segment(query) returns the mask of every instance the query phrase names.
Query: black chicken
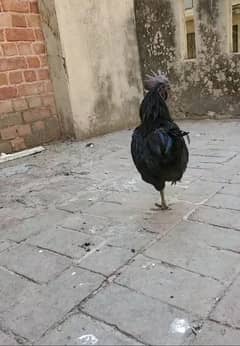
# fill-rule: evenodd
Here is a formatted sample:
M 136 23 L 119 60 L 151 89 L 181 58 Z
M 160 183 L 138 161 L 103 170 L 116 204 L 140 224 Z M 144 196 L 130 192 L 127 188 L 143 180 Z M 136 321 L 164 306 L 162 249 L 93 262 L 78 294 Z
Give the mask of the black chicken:
M 169 86 L 169 82 L 165 75 L 158 73 L 151 76 L 147 76 L 145 87 L 148 91 L 143 100 L 140 107 L 140 114 L 141 124 L 133 131 L 131 146 L 131 152 L 134 163 L 142 178 L 146 182 L 153 185 L 160 192 L 161 198 L 161 204 L 155 204 L 163 210 L 168 209 L 164 196 L 165 181 L 169 181 L 174 184 L 181 179 L 187 166 L 189 154 L 184 138 L 185 135 L 189 139 L 188 132 L 181 131 L 171 118 L 166 102 L 168 96 Z

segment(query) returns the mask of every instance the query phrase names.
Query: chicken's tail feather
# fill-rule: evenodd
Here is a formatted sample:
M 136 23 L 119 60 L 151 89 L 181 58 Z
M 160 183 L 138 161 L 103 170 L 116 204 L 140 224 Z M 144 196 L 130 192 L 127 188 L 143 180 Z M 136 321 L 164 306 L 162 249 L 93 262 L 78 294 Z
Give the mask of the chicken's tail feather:
M 189 132 L 183 131 L 181 131 L 181 133 L 182 137 L 186 136 L 188 143 L 189 145 L 190 143 L 190 139 Z
M 173 140 L 169 134 L 165 131 L 164 130 L 159 128 L 160 129 L 157 129 L 152 133 L 148 136 L 147 141 L 150 151 L 156 155 L 157 155 L 158 159 L 163 159 L 163 160 L 168 156 L 171 151 Z
M 164 132 L 160 130 L 157 130 L 156 132 L 159 137 L 161 141 L 161 147 L 164 148 L 163 153 L 166 154 L 169 152 L 172 146 L 172 139 L 169 135 Z

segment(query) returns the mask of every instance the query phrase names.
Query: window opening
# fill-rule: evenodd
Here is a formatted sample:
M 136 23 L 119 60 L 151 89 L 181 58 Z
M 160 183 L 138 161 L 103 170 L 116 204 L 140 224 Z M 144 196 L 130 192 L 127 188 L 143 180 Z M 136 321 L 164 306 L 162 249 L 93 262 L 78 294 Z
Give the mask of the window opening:
M 195 27 L 194 13 L 193 4 L 193 0 L 184 0 L 184 16 L 185 20 L 186 36 L 186 43 L 187 51 L 186 53 L 187 59 L 192 59 L 196 58 L 196 46 Z
M 232 51 L 235 53 L 239 53 L 240 51 L 240 3 L 236 3 L 232 5 Z

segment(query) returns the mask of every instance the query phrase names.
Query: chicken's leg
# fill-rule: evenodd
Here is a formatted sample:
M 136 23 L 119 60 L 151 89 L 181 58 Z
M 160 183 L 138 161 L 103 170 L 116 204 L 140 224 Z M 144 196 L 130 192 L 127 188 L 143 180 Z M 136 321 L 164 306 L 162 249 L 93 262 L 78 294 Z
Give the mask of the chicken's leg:
M 164 191 L 164 189 L 160 190 L 160 197 L 161 195 L 160 203 L 155 203 L 156 206 L 163 210 L 165 210 L 169 209 L 169 208 L 165 200 Z

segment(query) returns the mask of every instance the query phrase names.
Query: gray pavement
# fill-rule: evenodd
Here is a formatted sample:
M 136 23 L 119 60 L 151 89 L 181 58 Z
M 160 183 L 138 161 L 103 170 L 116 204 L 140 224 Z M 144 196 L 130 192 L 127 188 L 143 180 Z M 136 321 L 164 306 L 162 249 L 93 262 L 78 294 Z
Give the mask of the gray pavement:
M 152 187 L 142 182 L 131 160 L 129 148 L 131 131 L 123 131 L 93 139 L 88 142 L 69 142 L 49 145 L 44 153 L 0 165 L 0 345 L 20 344 L 55 345 L 240 345 L 240 122 L 235 120 L 227 121 L 180 121 L 181 128 L 191 131 L 190 162 L 181 184 L 167 187 L 166 195 L 172 209 L 168 211 L 160 211 L 153 206 L 160 196 Z

